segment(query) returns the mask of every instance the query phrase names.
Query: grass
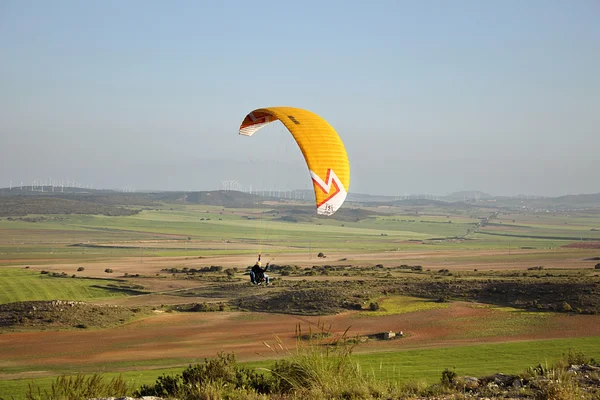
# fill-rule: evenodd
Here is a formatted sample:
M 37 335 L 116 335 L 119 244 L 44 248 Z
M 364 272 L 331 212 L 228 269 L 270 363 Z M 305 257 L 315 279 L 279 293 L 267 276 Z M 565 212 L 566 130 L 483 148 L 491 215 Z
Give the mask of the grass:
M 309 248 L 318 251 L 350 251 L 373 252 L 391 251 L 486 250 L 531 247 L 545 251 L 570 242 L 558 239 L 568 232 L 568 237 L 596 235 L 600 232 L 592 232 L 577 219 L 573 222 L 567 217 L 530 218 L 514 222 L 520 228 L 500 227 L 510 233 L 515 229 L 519 232 L 525 231 L 525 236 L 544 236 L 548 239 L 536 239 L 532 237 L 510 237 L 484 234 L 500 228 L 496 226 L 484 227 L 481 234 L 474 233 L 469 236 L 472 240 L 456 241 L 426 241 L 433 238 L 449 238 L 466 234 L 467 230 L 474 228 L 480 216 L 489 216 L 490 210 L 470 211 L 436 208 L 422 210 L 418 215 L 409 215 L 398 209 L 396 215 L 368 217 L 359 221 L 345 222 L 333 219 L 318 218 L 308 222 L 291 223 L 271 220 L 272 216 L 259 221 L 244 219 L 243 216 L 253 214 L 257 210 L 227 209 L 220 207 L 189 205 L 175 205 L 146 211 L 132 216 L 111 217 L 100 215 L 54 215 L 43 221 L 35 223 L 0 219 L 0 265 L 14 265 L 28 262 L 39 264 L 48 260 L 64 262 L 79 259 L 93 260 L 99 257 L 137 256 L 139 249 L 68 247 L 76 243 L 87 243 L 99 245 L 120 245 L 139 247 L 142 240 L 154 240 L 153 249 L 144 249 L 145 256 L 187 256 L 242 254 L 252 253 L 267 243 L 279 252 L 306 252 Z M 216 250 L 198 243 L 225 243 L 229 240 L 236 243 L 236 248 Z M 186 240 L 192 238 L 187 249 L 180 242 L 172 249 L 173 239 Z M 422 245 L 408 244 L 407 240 L 426 240 Z M 513 220 L 502 220 L 509 225 Z M 588 224 L 595 225 L 596 219 Z
M 509 374 L 515 374 L 523 371 L 526 367 L 557 360 L 571 348 L 598 360 L 600 356 L 600 337 L 588 337 L 586 338 L 574 338 L 500 343 L 419 350 L 395 351 L 355 355 L 363 370 L 373 373 L 378 379 L 394 382 L 402 382 L 418 380 L 423 380 L 430 384 L 439 381 L 441 373 L 445 368 L 454 369 L 458 375 L 481 376 L 498 372 Z
M 121 297 L 125 294 L 107 288 L 103 288 L 109 281 L 100 279 L 78 278 L 64 277 L 66 278 L 52 277 L 24 269 L 10 268 L 4 268 L 0 267 L 0 304 L 23 301 L 44 300 L 73 300 L 82 301 L 113 297 Z
M 454 318 L 450 324 L 456 327 L 455 333 L 448 336 L 448 339 L 469 339 L 495 337 L 508 337 L 526 334 L 533 334 L 541 329 L 552 329 L 551 320 L 553 313 L 531 312 L 515 309 L 508 307 L 491 307 L 492 313 L 486 315 L 482 321 L 482 317 L 462 317 Z
M 497 219 L 492 220 L 490 224 L 481 229 L 482 233 L 511 236 L 516 237 L 545 238 L 550 240 L 555 239 L 563 239 L 573 241 L 584 239 L 600 240 L 600 230 L 592 231 L 592 229 L 600 226 L 600 217 L 592 215 L 578 215 L 575 211 L 574 215 L 566 214 L 558 215 L 537 213 L 520 215 L 504 215 Z
M 385 298 L 379 302 L 380 307 L 379 310 L 373 311 L 363 311 L 357 314 L 357 318 L 368 317 L 375 317 L 408 313 L 412 312 L 425 311 L 435 309 L 443 309 L 449 307 L 449 303 L 439 303 L 432 300 L 418 298 L 407 296 L 393 296 Z
M 41 391 L 50 390 L 52 383 L 56 380 L 56 376 L 49 377 L 30 379 L 0 380 L 0 399 L 5 400 L 20 399 L 24 399 L 30 384 L 36 387 L 39 387 Z M 129 371 L 121 373 L 116 373 L 100 372 L 104 379 L 109 380 L 120 376 L 131 386 L 138 387 L 144 384 L 152 384 L 158 377 L 164 373 L 168 374 L 179 373 L 183 369 L 180 367 L 167 369 L 144 371 Z M 73 376 L 79 372 L 73 371 Z

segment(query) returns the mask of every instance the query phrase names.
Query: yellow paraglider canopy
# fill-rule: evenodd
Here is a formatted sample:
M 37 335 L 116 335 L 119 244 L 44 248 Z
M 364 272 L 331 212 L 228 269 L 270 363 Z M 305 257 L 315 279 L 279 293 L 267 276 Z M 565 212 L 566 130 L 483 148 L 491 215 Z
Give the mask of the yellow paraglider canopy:
M 312 178 L 316 200 L 317 214 L 322 215 L 332 215 L 341 207 L 346 198 L 350 180 L 350 169 L 348 157 L 343 143 L 337 133 L 328 122 L 316 114 L 304 109 L 288 107 L 268 107 L 254 110 L 245 117 L 239 129 L 239 135 L 251 136 L 263 127 L 278 120 L 290 131 L 301 150 Z

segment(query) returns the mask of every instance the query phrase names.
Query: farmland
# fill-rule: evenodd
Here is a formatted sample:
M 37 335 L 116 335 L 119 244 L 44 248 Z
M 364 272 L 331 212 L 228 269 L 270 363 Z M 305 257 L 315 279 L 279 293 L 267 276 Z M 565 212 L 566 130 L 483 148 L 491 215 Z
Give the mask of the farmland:
M 309 326 L 328 325 L 336 335 L 347 330 L 356 337 L 370 337 L 384 331 L 404 332 L 401 338 L 386 341 L 369 339 L 357 346 L 355 356 L 383 379 L 402 380 L 419 378 L 432 383 L 445 368 L 455 366 L 462 373 L 515 372 L 548 357 L 556 358 L 573 346 L 598 359 L 600 288 L 599 250 L 592 245 L 600 241 L 600 214 L 593 209 L 538 211 L 486 205 L 400 203 L 387 205 L 350 204 L 332 218 L 316 218 L 307 203 L 278 200 L 267 201 L 230 196 L 221 203 L 202 204 L 163 198 L 97 200 L 102 207 L 70 198 L 70 202 L 52 201 L 47 209 L 38 197 L 29 208 L 13 204 L 0 219 L 0 387 L 11 393 L 22 393 L 31 378 L 46 386 L 52 377 L 65 373 L 119 372 L 147 383 L 164 371 L 176 370 L 222 350 L 235 352 L 240 360 L 254 364 L 276 357 L 262 343 L 278 336 L 289 349 L 296 345 L 295 328 L 298 323 Z M 250 286 L 246 268 L 255 261 L 257 252 L 272 264 L 273 287 Z M 56 306 L 55 300 L 77 302 L 78 306 Z M 35 214 L 21 212 L 35 206 Z M 532 350 L 522 355 L 524 343 Z M 84 210 L 77 214 L 68 207 Z

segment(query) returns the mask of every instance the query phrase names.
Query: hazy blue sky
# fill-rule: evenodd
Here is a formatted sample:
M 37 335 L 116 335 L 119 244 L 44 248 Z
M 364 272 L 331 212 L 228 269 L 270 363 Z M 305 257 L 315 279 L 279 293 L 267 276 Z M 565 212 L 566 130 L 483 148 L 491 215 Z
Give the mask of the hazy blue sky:
M 222 180 L 235 180 L 254 187 L 309 188 L 310 179 L 298 148 L 281 125 L 270 127 L 249 138 L 236 134 L 241 121 L 252 108 L 286 105 L 309 109 L 329 120 L 345 142 L 351 163 L 351 192 L 387 194 L 428 193 L 442 195 L 453 191 L 475 189 L 497 194 L 555 195 L 600 192 L 600 0 L 394 1 L 131 1 L 53 1 L 0 0 L 0 186 L 28 184 L 35 179 L 75 180 L 99 188 L 112 188 L 217 190 Z

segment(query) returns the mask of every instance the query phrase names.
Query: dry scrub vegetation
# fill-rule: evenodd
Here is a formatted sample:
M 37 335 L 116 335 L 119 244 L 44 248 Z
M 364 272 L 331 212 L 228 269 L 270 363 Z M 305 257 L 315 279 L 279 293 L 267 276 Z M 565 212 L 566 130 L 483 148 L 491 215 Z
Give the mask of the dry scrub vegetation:
M 54 300 L 56 301 L 42 301 L 20 302 L 0 305 L 0 329 L 4 331 L 16 330 L 20 331 L 29 330 L 51 329 L 55 330 L 64 329 L 72 329 L 105 328 L 125 323 L 151 314 L 151 309 L 147 307 L 125 307 L 105 305 L 95 305 L 82 302 Z

